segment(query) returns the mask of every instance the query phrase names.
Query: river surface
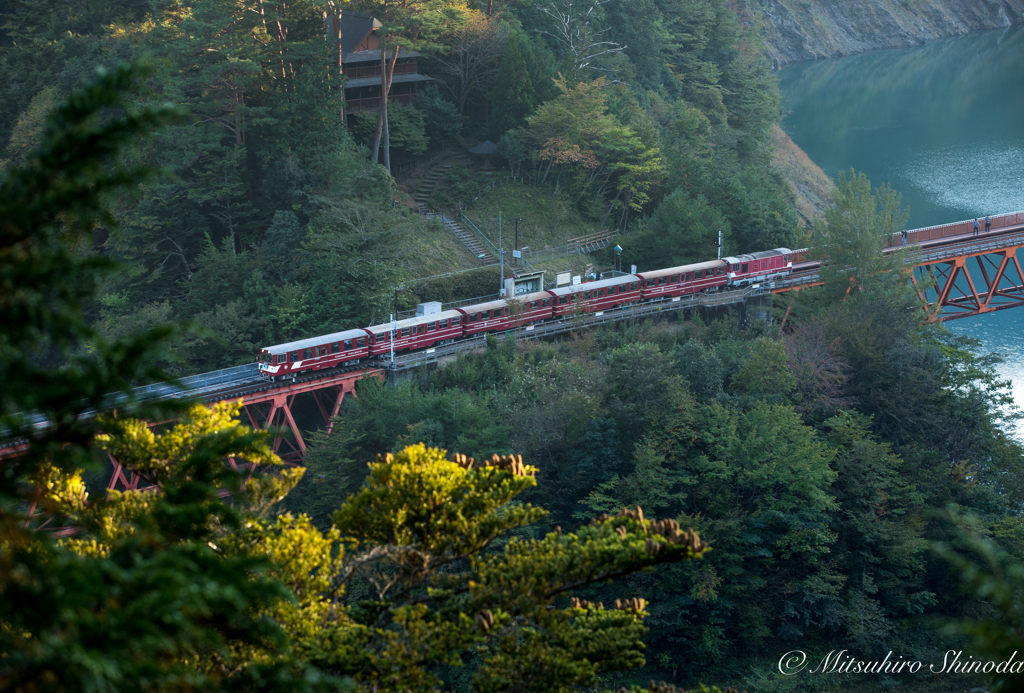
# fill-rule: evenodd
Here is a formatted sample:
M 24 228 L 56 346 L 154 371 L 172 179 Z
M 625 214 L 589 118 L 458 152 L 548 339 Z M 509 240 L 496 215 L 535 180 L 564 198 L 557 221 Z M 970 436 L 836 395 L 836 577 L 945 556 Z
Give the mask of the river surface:
M 778 72 L 784 111 L 783 129 L 830 176 L 851 168 L 865 173 L 875 187 L 886 182 L 899 192 L 910 213 L 909 229 L 1024 209 L 1024 26 L 978 32 L 906 49 L 873 51 L 859 55 L 788 66 Z M 981 339 L 985 350 L 1000 352 L 1005 359 L 999 374 L 1012 381 L 1016 404 L 1024 408 L 1024 307 L 945 323 L 952 331 Z M 1018 425 L 1017 438 L 1024 438 L 1024 425 Z

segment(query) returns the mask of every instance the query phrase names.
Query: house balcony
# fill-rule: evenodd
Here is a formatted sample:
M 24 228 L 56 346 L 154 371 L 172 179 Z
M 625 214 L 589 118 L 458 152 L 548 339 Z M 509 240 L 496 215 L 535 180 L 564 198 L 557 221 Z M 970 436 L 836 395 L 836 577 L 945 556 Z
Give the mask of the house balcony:
M 344 67 L 343 74 L 351 80 L 376 77 L 379 79 L 381 72 L 380 63 L 372 65 L 366 66 Z M 396 63 L 394 70 L 394 75 L 405 75 L 417 73 L 417 60 L 412 60 L 407 62 Z
M 374 111 L 380 108 L 380 96 L 372 97 L 349 99 L 346 100 L 346 113 L 353 114 L 368 111 Z M 406 94 L 392 94 L 388 99 L 388 103 L 400 103 L 407 104 L 412 102 L 416 95 L 412 93 Z

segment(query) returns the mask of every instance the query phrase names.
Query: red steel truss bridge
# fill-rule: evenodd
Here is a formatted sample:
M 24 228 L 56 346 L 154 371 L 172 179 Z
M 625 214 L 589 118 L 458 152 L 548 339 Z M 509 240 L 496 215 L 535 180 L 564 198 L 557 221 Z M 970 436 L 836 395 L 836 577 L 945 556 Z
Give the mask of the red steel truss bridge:
M 350 368 L 316 372 L 291 380 L 273 383 L 260 379 L 257 363 L 253 363 L 180 379 L 177 385 L 159 384 L 137 388 L 131 393 L 134 400 L 188 397 L 212 405 L 223 401 L 242 402 L 243 419 L 255 429 L 276 431 L 271 446 L 285 463 L 294 464 L 301 462 L 307 450 L 298 420 L 300 413 L 303 420 L 321 420 L 329 434 L 333 417 L 337 415 L 346 396 L 355 396 L 356 382 L 366 377 L 382 379 L 385 374 L 378 368 Z M 122 466 L 120 462 L 108 453 L 111 465 L 111 475 L 107 484 L 107 489 L 128 490 L 144 490 L 152 487 L 144 478 Z M 25 441 L 0 442 L 0 456 L 17 455 L 26 449 Z M 255 471 L 250 463 L 237 464 L 233 459 L 228 464 L 250 476 Z M 29 510 L 30 517 L 35 514 L 34 504 Z M 47 521 L 43 521 L 39 528 L 46 528 Z M 154 422 L 153 427 L 167 422 Z
M 306 422 L 322 420 L 328 431 L 346 396 L 355 396 L 355 384 L 364 377 L 378 378 L 450 359 L 464 352 L 485 347 L 484 334 L 442 347 L 401 355 L 391 362 L 315 372 L 292 380 L 270 382 L 260 379 L 256 363 L 184 378 L 177 385 L 161 384 L 137 388 L 132 394 L 135 399 L 190 397 L 208 403 L 242 400 L 244 416 L 254 428 L 276 430 L 272 448 L 287 464 L 301 463 L 307 448 L 297 418 Z M 973 220 L 908 231 L 907 244 L 915 286 L 932 286 L 917 290 L 930 320 L 950 320 L 1024 305 L 1024 272 L 1016 253 L 1024 244 L 1024 211 L 992 217 L 992 229 L 973 235 Z M 524 326 L 505 334 L 516 339 L 538 339 L 616 321 L 636 319 L 670 311 L 741 303 L 758 296 L 819 285 L 819 262 L 804 260 L 807 251 L 798 251 L 791 278 L 741 289 L 679 297 L 659 302 L 638 304 L 568 320 Z M 112 472 L 107 488 L 123 490 L 143 490 L 146 482 L 111 457 Z M 24 441 L 0 442 L 0 456 L 16 454 L 25 449 Z M 885 252 L 896 252 L 902 245 L 901 235 L 895 235 Z
M 364 377 L 383 378 L 381 369 L 353 368 L 315 372 L 292 380 L 274 383 L 260 379 L 257 363 L 246 365 L 182 379 L 180 389 L 164 384 L 140 388 L 134 393 L 137 398 L 191 397 L 211 405 L 225 401 L 242 402 L 243 420 L 257 430 L 275 429 L 272 447 L 285 463 L 296 464 L 301 462 L 306 452 L 306 444 L 297 420 L 300 410 L 306 420 L 311 416 L 322 421 L 328 434 L 346 396 L 355 396 L 356 383 Z M 123 468 L 119 462 L 108 454 L 113 468 L 107 489 L 142 490 L 148 487 L 139 475 Z M 236 464 L 234 460 L 229 460 L 231 465 L 250 476 L 255 471 L 250 463 Z
M 985 232 L 983 222 L 977 236 L 973 232 L 973 220 L 963 221 L 909 231 L 907 240 L 908 262 L 912 264 L 911 277 L 929 320 L 946 321 L 995 311 L 1024 306 L 1024 272 L 1016 252 L 1024 246 L 1024 211 L 991 217 L 991 230 Z M 785 280 L 772 283 L 770 290 L 776 293 L 821 284 L 818 274 L 819 262 L 802 260 L 798 253 L 793 275 Z M 902 248 L 902 237 L 898 234 L 890 238 L 890 246 L 883 251 L 890 254 Z

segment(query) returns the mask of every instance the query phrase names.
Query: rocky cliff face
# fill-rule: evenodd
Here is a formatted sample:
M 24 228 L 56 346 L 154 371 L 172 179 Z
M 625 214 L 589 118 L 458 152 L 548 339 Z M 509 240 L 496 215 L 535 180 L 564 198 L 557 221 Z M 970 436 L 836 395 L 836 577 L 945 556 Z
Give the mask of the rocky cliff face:
M 786 63 L 852 54 L 879 48 L 898 48 L 916 45 L 927 41 L 977 30 L 1004 27 L 1024 22 L 1024 0 L 753 0 L 752 5 L 761 8 L 767 57 L 777 67 Z

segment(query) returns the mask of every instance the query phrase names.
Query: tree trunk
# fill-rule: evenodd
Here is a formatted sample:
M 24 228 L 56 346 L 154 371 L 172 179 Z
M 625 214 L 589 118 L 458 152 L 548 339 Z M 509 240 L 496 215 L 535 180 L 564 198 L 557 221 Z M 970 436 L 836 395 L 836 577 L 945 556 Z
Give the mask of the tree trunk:
M 372 161 L 376 164 L 379 160 L 379 155 L 387 95 L 386 54 L 382 46 L 381 51 L 381 73 L 380 102 L 378 110 L 378 116 L 375 134 L 372 149 Z
M 387 104 L 386 100 L 384 105 L 383 128 L 383 163 L 390 176 L 391 173 L 390 152 L 390 138 L 388 117 L 387 110 Z
M 382 47 L 382 90 L 381 103 L 378 115 L 377 131 L 374 142 L 374 152 L 373 161 L 378 163 L 379 147 L 382 133 L 384 137 L 384 164 L 390 175 L 390 165 L 389 132 L 387 128 L 387 103 L 399 50 L 397 44 L 393 49 L 393 55 L 389 65 L 386 59 L 386 52 Z

